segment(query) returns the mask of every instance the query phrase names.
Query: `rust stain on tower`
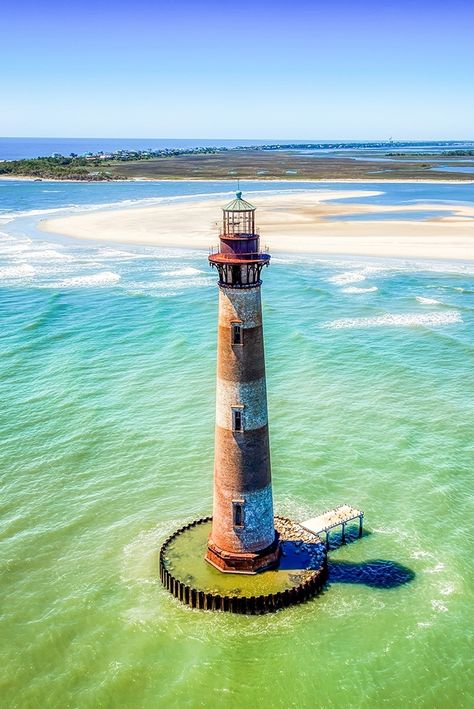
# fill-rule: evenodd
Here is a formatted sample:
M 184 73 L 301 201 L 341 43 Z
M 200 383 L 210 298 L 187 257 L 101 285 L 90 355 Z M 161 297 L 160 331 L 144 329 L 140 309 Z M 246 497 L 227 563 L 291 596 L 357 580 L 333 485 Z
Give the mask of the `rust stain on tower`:
M 223 209 L 223 221 L 219 251 L 209 256 L 210 264 L 218 269 L 219 300 L 214 487 L 213 519 L 206 560 L 223 572 L 236 573 L 255 573 L 278 564 L 279 542 L 274 522 L 268 423 L 261 299 L 261 270 L 270 262 L 270 254 L 260 252 L 259 236 L 255 227 L 255 208 L 242 198 L 241 192 L 237 192 L 236 198 Z

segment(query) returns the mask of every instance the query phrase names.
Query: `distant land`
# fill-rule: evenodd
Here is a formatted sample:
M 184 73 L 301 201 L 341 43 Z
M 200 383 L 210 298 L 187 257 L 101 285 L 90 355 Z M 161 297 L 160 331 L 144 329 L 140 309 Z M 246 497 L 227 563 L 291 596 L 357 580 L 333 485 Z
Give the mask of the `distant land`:
M 474 143 L 425 143 L 420 151 L 416 143 L 387 141 L 389 142 L 352 142 L 342 143 L 312 142 L 276 143 L 228 146 L 167 147 L 163 148 L 102 150 L 80 154 L 72 152 L 66 156 L 56 152 L 49 156 L 0 161 L 0 177 L 42 179 L 96 181 L 135 179 L 185 180 L 194 179 L 211 180 L 215 179 L 306 180 L 459 180 L 468 181 L 474 179 Z

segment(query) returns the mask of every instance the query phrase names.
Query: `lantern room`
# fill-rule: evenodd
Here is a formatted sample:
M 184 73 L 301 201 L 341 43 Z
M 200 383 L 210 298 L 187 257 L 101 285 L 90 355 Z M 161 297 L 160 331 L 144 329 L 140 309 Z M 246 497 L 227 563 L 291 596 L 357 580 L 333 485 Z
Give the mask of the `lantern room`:
M 236 192 L 236 198 L 223 208 L 223 229 L 222 236 L 249 236 L 255 234 L 255 207 L 242 198 L 242 192 Z
M 224 287 L 243 288 L 254 287 L 260 284 L 260 275 L 262 268 L 270 262 L 270 255 L 260 252 L 259 235 L 255 227 L 255 207 L 242 198 L 242 194 L 239 190 L 234 199 L 223 208 L 223 220 L 218 251 L 210 254 L 209 259 L 211 266 L 216 267 L 219 273 L 219 284 Z

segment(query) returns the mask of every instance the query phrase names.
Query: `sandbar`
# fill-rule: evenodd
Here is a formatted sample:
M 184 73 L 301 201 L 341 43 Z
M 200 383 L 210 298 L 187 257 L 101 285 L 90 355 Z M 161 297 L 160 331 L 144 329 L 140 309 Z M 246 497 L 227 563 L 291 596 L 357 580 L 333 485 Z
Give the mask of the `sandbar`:
M 273 252 L 354 255 L 381 257 L 474 260 L 474 205 L 439 204 L 389 205 L 349 203 L 345 200 L 378 195 L 377 191 L 359 190 L 345 191 L 323 189 L 282 194 L 244 195 L 257 206 L 256 220 L 263 242 Z M 95 211 L 42 220 L 37 227 L 43 231 L 68 237 L 105 242 L 201 249 L 216 245 L 218 241 L 221 209 L 228 200 L 224 197 L 199 200 L 191 198 L 175 198 L 153 206 Z M 429 218 L 417 219 L 406 218 L 410 211 L 427 213 Z M 396 212 L 403 213 L 396 219 Z

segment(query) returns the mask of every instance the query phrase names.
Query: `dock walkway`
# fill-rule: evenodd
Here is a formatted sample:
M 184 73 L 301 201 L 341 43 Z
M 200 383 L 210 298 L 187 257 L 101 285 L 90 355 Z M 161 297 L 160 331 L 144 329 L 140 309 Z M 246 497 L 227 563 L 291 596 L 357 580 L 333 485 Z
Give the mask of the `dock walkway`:
M 355 520 L 359 520 L 359 537 L 362 537 L 363 527 L 363 522 L 364 512 L 347 504 L 343 504 L 335 508 L 329 510 L 318 516 L 306 520 L 300 523 L 304 528 L 313 533 L 319 535 L 324 532 L 326 535 L 326 545 L 329 549 L 329 532 L 340 525 L 342 528 L 342 543 L 345 544 L 346 538 L 345 534 L 346 530 L 346 524 Z

